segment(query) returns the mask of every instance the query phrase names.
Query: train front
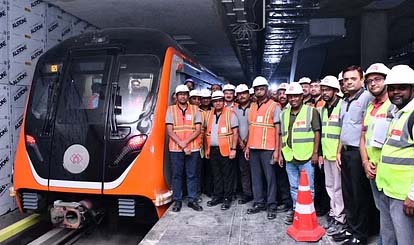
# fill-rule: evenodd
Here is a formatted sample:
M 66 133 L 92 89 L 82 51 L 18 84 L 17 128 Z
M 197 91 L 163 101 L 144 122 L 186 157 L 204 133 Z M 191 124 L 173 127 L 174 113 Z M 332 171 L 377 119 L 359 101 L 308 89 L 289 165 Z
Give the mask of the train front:
M 167 101 L 158 97 L 168 97 L 166 90 L 160 83 L 165 48 L 160 47 L 158 52 L 129 52 L 128 43 L 140 46 L 140 42 L 129 40 L 127 33 L 118 31 L 113 35 L 117 40 L 111 39 L 111 33 L 89 34 L 67 41 L 45 53 L 39 60 L 34 76 L 16 156 L 14 172 L 14 189 L 20 210 L 50 211 L 52 222 L 62 227 L 79 228 L 86 222 L 100 219 L 104 213 L 139 218 L 158 217 L 165 209 L 164 204 L 169 202 L 171 195 L 164 178 L 164 160 L 165 128 L 163 117 Z M 157 42 L 151 41 L 152 48 L 147 47 L 142 50 L 156 50 Z

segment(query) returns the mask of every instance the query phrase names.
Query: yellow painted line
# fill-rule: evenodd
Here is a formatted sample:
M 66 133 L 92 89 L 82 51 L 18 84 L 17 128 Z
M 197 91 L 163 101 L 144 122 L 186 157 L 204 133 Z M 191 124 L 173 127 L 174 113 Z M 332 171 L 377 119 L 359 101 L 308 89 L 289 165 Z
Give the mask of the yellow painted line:
M 40 215 L 38 214 L 33 214 L 29 216 L 5 228 L 1 230 L 0 231 L 0 243 L 10 238 L 28 228 L 32 226 L 40 221 Z

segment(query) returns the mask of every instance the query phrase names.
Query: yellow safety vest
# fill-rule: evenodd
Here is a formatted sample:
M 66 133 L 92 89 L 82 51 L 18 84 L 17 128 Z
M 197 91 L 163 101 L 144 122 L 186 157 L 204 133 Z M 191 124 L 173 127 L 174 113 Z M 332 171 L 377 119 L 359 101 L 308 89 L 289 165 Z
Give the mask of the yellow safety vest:
M 336 161 L 337 149 L 339 144 L 340 134 L 341 130 L 339 122 L 340 111 L 342 102 L 340 98 L 336 106 L 333 110 L 329 118 L 328 117 L 328 111 L 325 106 L 320 109 L 320 114 L 322 127 L 321 142 L 323 158 L 332 161 Z
M 378 189 L 383 191 L 385 195 L 398 200 L 405 200 L 410 189 L 411 184 L 414 180 L 414 141 L 410 137 L 410 132 L 412 128 L 408 129 L 408 120 L 410 116 L 414 111 L 413 108 L 406 111 L 402 111 L 398 113 L 399 117 L 393 119 L 388 132 L 388 137 L 381 151 L 381 160 L 377 167 L 376 182 Z
M 297 116 L 292 128 L 291 141 L 291 149 L 288 145 L 287 142 L 291 109 L 290 107 L 285 110 L 281 112 L 281 120 L 282 142 L 282 149 L 283 155 L 286 161 L 290 162 L 294 159 L 300 161 L 304 161 L 308 160 L 312 157 L 314 145 L 314 133 L 311 126 L 312 116 L 312 112 L 313 108 L 306 105 L 302 105 L 301 109 Z
M 374 109 L 372 102 L 369 105 L 364 120 L 364 127 L 366 128 L 365 137 L 365 147 L 367 152 L 368 158 L 374 165 L 376 165 L 380 162 L 381 158 L 381 148 L 373 147 L 370 144 L 372 137 L 373 130 L 375 125 L 374 120 L 380 118 L 387 118 L 388 112 L 392 104 L 388 98 L 381 106 L 377 111 L 375 115 L 373 117 L 370 112 Z

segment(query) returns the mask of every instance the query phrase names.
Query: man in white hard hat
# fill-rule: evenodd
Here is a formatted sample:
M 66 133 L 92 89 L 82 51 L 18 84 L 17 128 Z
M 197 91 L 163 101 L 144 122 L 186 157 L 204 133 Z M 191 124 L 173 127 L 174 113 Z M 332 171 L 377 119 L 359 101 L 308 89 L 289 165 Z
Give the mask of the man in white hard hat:
M 239 135 L 237 151 L 237 157 L 238 165 L 240 172 L 240 176 L 242 191 L 242 197 L 238 201 L 239 204 L 244 204 L 253 200 L 253 196 L 251 184 L 251 177 L 249 161 L 244 157 L 244 152 L 247 146 L 248 126 L 248 114 L 250 107 L 250 100 L 249 89 L 246 84 L 241 84 L 236 87 L 236 94 L 238 102 L 238 106 L 234 110 L 239 122 Z
M 199 94 L 202 93 L 198 90 L 193 89 L 193 90 L 190 91 L 189 96 L 189 103 L 192 105 L 194 105 L 198 107 L 200 106 L 201 95 Z
M 268 210 L 267 219 L 271 220 L 276 218 L 277 206 L 276 200 L 277 190 L 277 186 L 275 172 L 274 163 L 278 162 L 279 154 L 279 136 L 280 120 L 279 122 L 280 108 L 276 102 L 268 98 L 268 82 L 266 78 L 259 76 L 253 80 L 253 87 L 257 98 L 257 102 L 252 103 L 250 109 L 248 117 L 249 123 L 249 130 L 248 141 L 245 153 L 246 160 L 250 160 L 250 164 L 252 177 L 252 185 L 254 200 L 253 207 L 246 210 L 248 214 L 254 214 L 266 210 L 266 205 Z M 267 184 L 267 188 L 264 188 L 263 184 Z M 264 190 L 268 191 L 265 194 Z
M 288 86 L 288 83 L 281 83 L 279 87 L 278 88 L 277 93 L 278 101 L 281 106 L 281 107 L 283 110 L 288 103 L 287 98 L 287 97 L 285 93 Z
M 363 120 L 368 105 L 373 99 L 372 95 L 363 88 L 364 82 L 364 77 L 362 69 L 358 66 L 353 65 L 348 67 L 343 70 L 343 80 L 348 96 L 342 101 L 340 116 L 341 133 L 337 153 L 337 165 L 341 170 L 342 191 L 343 195 L 346 216 L 349 229 L 347 231 L 333 235 L 333 239 L 338 242 L 344 241 L 350 243 L 366 243 L 369 226 L 370 209 L 373 205 L 373 200 L 369 182 L 365 175 L 360 154 L 359 149 Z
M 209 158 L 214 182 L 213 187 L 213 198 L 207 202 L 207 206 L 211 207 L 222 203 L 221 210 L 225 210 L 230 209 L 234 185 L 233 182 L 235 173 L 234 172 L 234 167 L 231 161 L 236 157 L 236 150 L 238 138 L 238 123 L 237 116 L 229 109 L 224 106 L 224 95 L 222 91 L 216 91 L 212 93 L 212 100 L 213 108 L 207 120 L 206 127 L 206 138 L 205 155 L 208 160 Z
M 302 86 L 303 92 L 303 103 L 306 104 L 310 104 L 311 102 L 312 97 L 310 93 L 310 87 L 311 79 L 307 77 L 303 77 L 297 82 Z
M 369 105 L 364 119 L 360 142 L 360 152 L 363 166 L 367 177 L 370 181 L 371 189 L 376 207 L 378 210 L 379 193 L 375 183 L 376 167 L 380 161 L 381 149 L 384 142 L 380 143 L 378 139 L 378 136 L 385 139 L 386 134 L 389 123 L 388 117 L 391 117 L 390 111 L 395 107 L 388 98 L 387 87 L 385 84 L 385 79 L 390 70 L 390 69 L 381 63 L 375 63 L 368 68 L 365 74 L 365 84 L 370 92 L 375 98 Z M 371 209 L 377 217 L 377 222 L 379 219 L 379 214 L 373 207 Z M 383 128 L 380 130 L 381 124 Z
M 381 218 L 381 236 L 383 244 L 412 244 L 414 240 L 414 158 L 414 152 L 413 148 L 414 144 L 413 136 L 414 126 L 414 72 L 409 66 L 403 65 L 399 65 L 393 67 L 386 77 L 385 84 L 387 86 L 388 96 L 390 100 L 396 107 L 391 113 L 393 117 L 387 133 L 387 137 L 381 151 L 381 160 L 377 166 L 376 177 L 376 184 L 380 192 L 378 204 Z
M 222 91 L 222 86 L 219 84 L 212 84 L 210 89 L 212 93 L 216 91 Z
M 330 198 L 330 211 L 328 217 L 328 221 L 324 228 L 325 228 L 328 235 L 333 235 L 344 231 L 346 221 L 344 211 L 344 205 L 341 186 L 341 175 L 340 171 L 336 166 L 336 156 L 341 129 L 339 123 L 339 118 L 342 101 L 337 95 L 340 90 L 339 82 L 335 76 L 326 76 L 320 83 L 322 94 L 322 98 L 325 102 L 325 104 L 320 110 L 320 114 L 322 126 L 321 137 L 321 150 L 319 158 L 319 166 L 323 166 L 325 177 L 325 184 L 326 190 Z
M 201 187 L 201 191 L 207 195 L 207 196 L 211 196 L 213 189 L 213 184 L 211 167 L 209 163 L 209 160 L 205 158 L 204 144 L 205 136 L 205 130 L 207 118 L 208 118 L 211 111 L 211 91 L 208 89 L 201 89 L 201 100 L 199 108 L 200 108 L 201 112 L 202 123 L 201 132 L 200 137 L 201 135 L 201 143 L 203 151 L 200 150 L 201 154 L 202 161 L 201 168 L 201 182 L 200 180 Z
M 235 102 L 235 86 L 231 84 L 227 84 L 223 86 L 223 90 L 225 103 L 225 106 L 231 110 L 233 110 L 237 105 Z
M 288 176 L 290 185 L 291 195 L 293 203 L 293 209 L 288 212 L 285 218 L 285 224 L 291 224 L 293 221 L 293 211 L 296 207 L 297 194 L 299 185 L 300 170 L 305 170 L 308 176 L 309 184 L 312 194 L 314 194 L 314 170 L 312 164 L 318 164 L 318 152 L 320 141 L 320 135 L 321 125 L 319 115 L 316 109 L 303 103 L 303 91 L 302 86 L 295 82 L 288 85 L 286 92 L 290 106 L 282 111 L 280 118 L 281 123 L 282 145 L 282 153 L 286 163 L 286 169 Z M 282 165 L 283 161 L 279 158 L 279 164 Z
M 275 165 L 275 170 L 277 186 L 277 191 L 278 203 L 277 212 L 279 213 L 288 211 L 292 209 L 292 201 L 290 192 L 290 188 L 289 181 L 286 170 L 286 165 L 284 162 L 282 166 L 278 165 L 280 164 Z M 285 93 L 288 87 L 288 83 L 281 83 L 277 90 L 277 94 L 278 102 L 282 110 L 288 105 L 287 96 Z
M 172 211 L 179 212 L 182 206 L 182 191 L 183 177 L 184 169 L 186 179 L 188 195 L 188 206 L 196 211 L 202 211 L 202 207 L 197 202 L 199 180 L 197 172 L 198 166 L 197 167 L 200 151 L 200 142 L 197 140 L 200 133 L 201 122 L 201 118 L 198 107 L 188 104 L 189 90 L 186 85 L 177 85 L 175 92 L 176 92 L 177 104 L 169 106 L 166 115 L 167 132 L 169 137 L 169 143 L 170 161 L 172 165 L 172 174 L 173 200 L 174 202 Z
M 194 80 L 191 78 L 189 78 L 185 80 L 184 85 L 186 85 L 189 89 L 190 91 L 194 89 Z

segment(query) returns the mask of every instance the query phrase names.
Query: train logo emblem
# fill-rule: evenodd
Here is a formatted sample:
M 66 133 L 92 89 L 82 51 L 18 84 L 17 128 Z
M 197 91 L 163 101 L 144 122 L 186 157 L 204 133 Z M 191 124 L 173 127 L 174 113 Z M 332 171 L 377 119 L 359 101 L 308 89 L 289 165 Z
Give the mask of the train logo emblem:
M 75 145 L 72 145 L 65 151 L 63 159 L 63 167 L 69 172 L 74 174 L 78 174 L 81 173 L 88 167 L 90 158 L 89 153 L 85 147 L 81 145 L 77 144 L 73 144 Z

